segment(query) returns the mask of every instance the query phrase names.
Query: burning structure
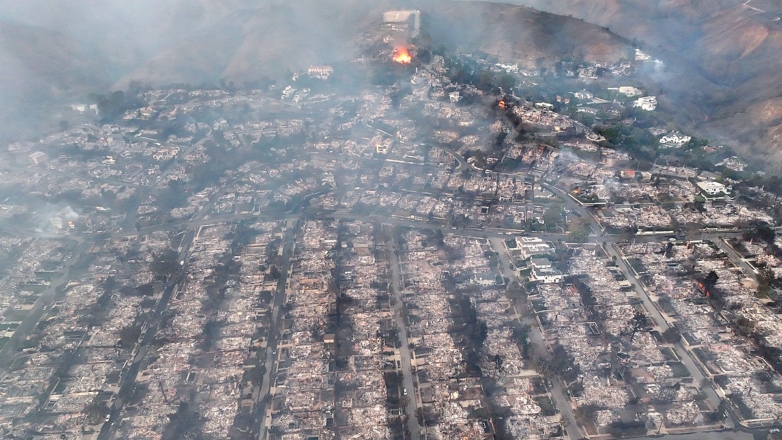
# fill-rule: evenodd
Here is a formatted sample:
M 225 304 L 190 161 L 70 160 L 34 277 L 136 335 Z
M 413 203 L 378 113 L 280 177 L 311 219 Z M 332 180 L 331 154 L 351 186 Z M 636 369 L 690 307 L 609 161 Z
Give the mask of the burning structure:
M 408 64 L 412 62 L 412 57 L 410 53 L 406 47 L 399 47 L 394 51 L 393 60 L 394 61 L 400 64 Z

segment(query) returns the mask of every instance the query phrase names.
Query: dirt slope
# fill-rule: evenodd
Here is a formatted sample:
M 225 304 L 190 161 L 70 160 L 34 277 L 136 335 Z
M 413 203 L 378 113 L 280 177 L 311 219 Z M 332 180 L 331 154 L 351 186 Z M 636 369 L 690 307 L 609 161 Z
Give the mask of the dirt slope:
M 550 67 L 555 62 L 567 56 L 571 56 L 593 62 L 611 63 L 628 56 L 629 44 L 603 28 L 565 16 L 540 12 L 528 8 L 485 2 L 433 2 L 433 6 L 424 9 L 431 12 L 432 22 L 430 31 L 436 41 L 446 41 L 467 49 L 479 49 L 502 58 L 512 58 L 518 60 L 524 67 L 533 68 L 542 64 Z
M 218 23 L 162 52 L 140 68 L 125 76 L 117 85 L 121 86 L 131 78 L 155 83 L 215 81 L 219 78 L 243 81 L 266 75 L 279 75 L 287 69 L 298 70 L 314 64 L 348 59 L 356 55 L 357 39 L 364 27 L 377 23 L 383 10 L 394 7 L 391 2 L 368 2 L 348 8 L 340 8 L 331 3 L 325 7 L 321 2 L 308 2 L 312 7 L 302 7 L 306 2 L 298 1 L 292 5 L 281 5 L 242 11 L 227 17 Z M 534 11 L 523 7 L 485 3 L 470 3 L 443 1 L 420 1 L 406 6 L 418 8 L 428 15 L 430 29 L 425 29 L 437 43 L 442 42 L 468 50 L 480 50 L 506 58 L 517 58 L 523 66 L 533 67 L 537 64 L 551 65 L 563 56 L 575 55 L 594 62 L 612 62 L 628 54 L 628 44 L 602 28 L 570 18 Z
M 782 95 L 782 39 L 782 6 L 776 0 L 752 0 L 746 4 L 744 0 L 508 0 L 554 13 L 568 14 L 605 27 L 628 39 L 636 39 L 639 44 L 659 56 L 679 61 L 689 72 L 672 78 L 660 75 L 663 86 L 688 114 L 697 130 L 702 134 L 735 145 L 749 159 L 759 163 L 771 163 L 776 170 L 782 169 L 782 111 L 779 106 Z

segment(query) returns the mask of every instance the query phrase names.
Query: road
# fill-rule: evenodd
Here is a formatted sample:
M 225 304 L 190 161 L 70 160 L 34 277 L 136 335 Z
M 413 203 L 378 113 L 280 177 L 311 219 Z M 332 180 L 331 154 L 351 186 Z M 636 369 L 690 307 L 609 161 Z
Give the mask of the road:
M 754 440 L 755 437 L 751 433 L 728 431 L 720 431 L 716 432 L 705 432 L 688 434 L 672 435 L 670 434 L 659 437 L 646 437 L 638 438 L 635 440 L 658 440 L 662 438 L 666 440 Z
M 753 280 L 757 280 L 757 273 L 755 269 L 743 258 L 730 246 L 722 240 L 715 240 L 719 248 L 726 253 L 731 260 L 743 271 L 745 275 L 753 279 Z
M 466 170 L 470 168 L 468 164 L 460 154 L 448 148 L 444 147 L 439 147 L 435 146 L 435 148 L 438 148 L 442 150 L 447 154 L 453 157 L 454 160 L 457 161 L 458 165 L 454 172 L 460 172 Z
M 34 330 L 37 324 L 50 305 L 66 291 L 63 289 L 58 292 L 58 287 L 63 287 L 74 274 L 70 273 L 72 267 L 78 263 L 82 262 L 86 252 L 92 245 L 92 241 L 88 241 L 81 237 L 74 237 L 78 244 L 72 254 L 73 255 L 64 265 L 61 276 L 51 281 L 49 287 L 41 293 L 30 312 L 22 321 L 14 332 L 12 336 L 0 350 L 0 371 L 6 370 L 14 358 L 13 354 L 17 351 L 22 342 L 24 342 L 32 330 Z
M 661 333 L 668 329 L 670 325 L 657 307 L 644 287 L 641 281 L 636 278 L 635 273 L 629 265 L 624 257 L 617 250 L 615 245 L 608 245 L 605 248 L 610 258 L 616 256 L 616 263 L 625 276 L 635 287 L 636 293 L 643 303 L 645 308 Z M 694 355 L 683 345 L 683 341 L 675 344 L 676 350 L 682 362 L 690 372 L 696 384 L 702 384 L 706 377 L 698 366 L 698 364 L 693 357 Z M 718 407 L 721 400 L 711 385 L 701 388 L 706 393 L 708 402 L 715 409 Z
M 281 311 L 286 295 L 287 280 L 292 266 L 291 262 L 295 246 L 294 237 L 295 232 L 294 221 L 289 219 L 283 242 L 283 265 L 281 269 L 276 292 L 273 301 L 272 321 L 268 331 L 265 366 L 265 371 L 261 387 L 256 396 L 257 405 L 256 422 L 260 425 L 258 431 L 260 440 L 264 440 L 267 434 L 266 423 L 266 417 L 267 405 L 271 404 L 271 399 L 268 397 L 272 382 L 275 378 L 273 372 L 280 332 L 280 324 Z
M 155 336 L 162 320 L 162 316 L 167 309 L 171 298 L 184 275 L 184 270 L 177 274 L 171 276 L 168 281 L 151 317 L 144 323 L 145 329 L 140 342 L 136 345 L 134 358 L 129 367 L 122 372 L 120 388 L 117 394 L 117 398 L 112 406 L 108 423 L 104 423 L 97 440 L 107 440 L 112 438 L 123 406 L 123 398 L 131 394 L 136 385 L 135 381 L 139 371 L 148 353 L 150 345 L 154 342 Z M 182 241 L 178 256 L 178 261 L 186 261 L 191 246 L 196 233 L 194 229 L 189 229 Z
M 462 230 L 412 219 L 372 215 L 318 213 L 318 217 L 323 219 L 378 221 L 398 227 L 426 228 L 459 235 L 488 238 L 500 254 L 503 275 L 511 280 L 516 279 L 516 274 L 510 270 L 510 260 L 501 243 L 511 235 L 520 235 L 519 231 L 506 229 Z M 388 248 L 391 271 L 391 289 L 396 299 L 395 316 L 401 341 L 400 355 L 404 386 L 411 397 L 407 405 L 407 426 L 414 439 L 420 438 L 420 430 L 414 413 L 420 400 L 414 382 L 411 363 L 412 358 L 407 342 L 407 331 L 402 310 L 399 264 L 392 242 Z M 265 439 L 264 415 L 267 403 L 263 399 L 268 395 L 273 380 L 274 356 L 278 342 L 280 315 L 293 251 L 292 228 L 288 229 L 283 250 L 284 270 L 273 301 L 272 324 L 269 331 L 265 364 L 266 370 L 261 386 L 256 396 L 260 403 L 258 407 L 259 439 Z M 612 244 L 622 240 L 618 237 L 604 235 L 600 226 L 588 210 L 570 198 L 561 189 L 547 187 L 565 201 L 565 206 L 579 213 L 588 220 L 593 233 L 587 241 L 594 243 L 604 243 L 609 256 L 617 255 L 617 263 L 629 281 L 635 284 L 638 296 L 661 331 L 667 330 L 669 325 L 627 263 Z M 184 262 L 196 231 L 200 225 L 268 217 L 233 214 L 208 216 L 212 205 L 223 192 L 214 195 L 203 209 L 192 218 L 144 228 L 139 231 L 125 231 L 113 236 L 137 235 L 159 230 L 168 230 L 176 226 L 186 226 L 188 230 L 180 248 L 179 260 Z M 147 329 L 137 347 L 136 354 L 128 369 L 124 370 L 118 396 L 125 396 L 135 388 L 135 380 L 160 323 L 160 318 L 166 308 L 179 280 L 175 279 L 168 283 L 147 325 Z M 0 352 L 0 368 L 4 368 L 13 357 L 8 355 L 23 341 L 44 313 L 46 307 L 58 297 L 54 286 L 65 284 L 71 274 L 66 274 L 52 282 L 52 287 L 43 293 L 29 315 L 22 323 L 12 338 Z M 573 414 L 572 407 L 559 383 L 554 382 L 551 392 L 565 420 L 569 423 L 568 432 L 571 438 L 581 438 L 581 432 Z M 717 241 L 722 249 L 751 277 L 755 274 L 752 268 L 718 238 L 740 235 L 736 232 L 700 233 L 697 238 Z M 705 378 L 691 354 L 680 342 L 676 347 L 684 364 L 699 383 Z M 98 439 L 108 439 L 121 411 L 123 400 L 118 398 L 112 408 L 110 423 L 105 423 Z M 65 266 L 69 268 L 77 263 L 91 244 L 86 238 L 77 236 L 79 246 Z M 547 346 L 542 334 L 534 321 L 529 321 L 532 325 L 531 339 L 533 344 L 543 347 Z M 719 397 L 712 387 L 705 387 L 708 400 L 713 407 L 719 406 Z M 566 239 L 566 234 L 530 234 L 547 241 Z M 635 237 L 637 241 L 662 241 L 664 236 Z M 287 214 L 282 218 L 293 222 L 300 214 Z M 688 436 L 676 436 L 684 440 Z
M 587 219 L 594 235 L 599 238 L 604 235 L 602 227 L 599 224 L 590 211 L 581 205 L 573 199 L 563 190 L 554 186 L 548 185 L 541 182 L 541 186 L 542 186 L 556 195 L 564 202 L 564 206 L 568 209 L 579 213 L 581 217 Z
M 573 440 L 582 439 L 584 436 L 576 420 L 571 402 L 566 396 L 559 381 L 554 380 L 550 391 L 563 418 L 567 423 L 567 437 Z M 503 244 L 503 240 L 499 238 L 493 238 L 489 240 L 493 249 L 497 252 L 501 275 L 511 281 L 518 281 L 518 276 L 516 271 L 510 269 L 511 259 Z M 516 310 L 518 316 L 521 323 L 530 325 L 531 330 L 529 335 L 530 343 L 538 349 L 542 351 L 549 350 L 543 337 L 542 330 L 538 325 L 537 321 L 533 319 L 525 317 Z
M 616 263 L 628 281 L 633 284 L 636 293 L 643 303 L 646 310 L 659 329 L 661 333 L 668 329 L 670 325 L 656 306 L 641 281 L 636 278 L 635 273 L 625 259 L 617 249 L 615 241 L 605 237 L 601 227 L 590 211 L 579 204 L 558 188 L 547 187 L 566 201 L 565 205 L 578 212 L 584 218 L 589 220 L 590 226 L 594 233 L 594 239 L 607 242 L 604 247 L 609 258 L 616 257 Z M 682 363 L 690 372 L 696 384 L 704 383 L 705 376 L 698 365 L 691 352 L 686 349 L 682 341 L 675 345 Z M 702 388 L 710 405 L 715 409 L 719 406 L 720 398 L 712 386 L 708 385 Z M 653 241 L 660 241 L 661 237 L 654 237 Z
M 390 267 L 390 286 L 395 299 L 394 314 L 398 331 L 399 339 L 401 343 L 399 348 L 401 368 L 403 376 L 403 387 L 408 390 L 409 397 L 406 408 L 407 422 L 407 428 L 411 434 L 411 438 L 415 440 L 421 438 L 420 430 L 415 413 L 418 403 L 416 403 L 421 401 L 419 393 L 421 391 L 414 387 L 413 375 L 411 367 L 411 356 L 409 348 L 407 329 L 403 310 L 402 289 L 402 281 L 395 240 L 391 239 L 386 244 Z

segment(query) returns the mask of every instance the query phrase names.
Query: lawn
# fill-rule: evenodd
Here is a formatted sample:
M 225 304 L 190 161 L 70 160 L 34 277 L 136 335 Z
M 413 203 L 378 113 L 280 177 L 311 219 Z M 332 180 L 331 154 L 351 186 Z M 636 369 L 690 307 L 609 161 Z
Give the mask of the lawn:
M 682 363 L 678 362 L 669 362 L 667 365 L 671 368 L 675 377 L 680 378 L 685 377 L 689 377 L 692 375 L 689 371 Z

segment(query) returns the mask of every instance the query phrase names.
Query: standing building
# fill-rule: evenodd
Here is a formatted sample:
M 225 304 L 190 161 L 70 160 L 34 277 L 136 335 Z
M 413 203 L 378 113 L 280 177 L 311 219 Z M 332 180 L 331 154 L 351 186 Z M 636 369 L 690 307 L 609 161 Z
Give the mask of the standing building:
M 34 152 L 29 155 L 29 159 L 31 160 L 34 165 L 39 165 L 46 162 L 48 160 L 48 156 L 46 153 L 39 151 L 35 151 L 37 152 Z

